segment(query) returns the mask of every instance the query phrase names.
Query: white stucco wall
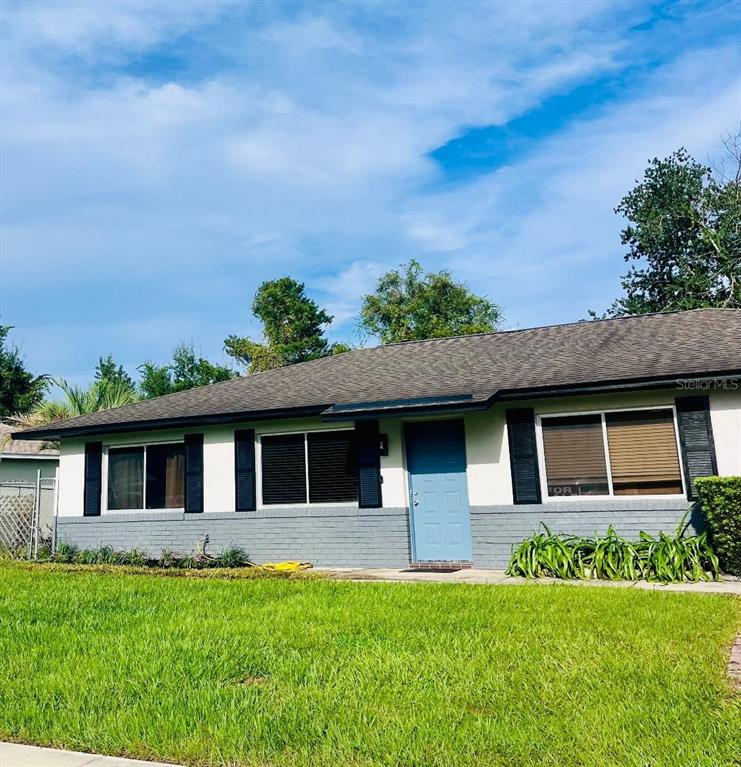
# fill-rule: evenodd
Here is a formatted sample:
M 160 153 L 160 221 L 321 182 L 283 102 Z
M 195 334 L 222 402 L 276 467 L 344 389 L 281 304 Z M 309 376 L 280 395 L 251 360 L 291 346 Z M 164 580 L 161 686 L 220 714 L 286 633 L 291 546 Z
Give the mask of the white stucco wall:
M 382 492 L 384 507 L 395 508 L 408 506 L 408 489 L 403 437 L 403 423 L 397 419 L 382 419 L 379 423 L 379 432 L 387 434 L 389 447 L 388 456 L 381 456 Z
M 103 442 L 104 448 L 126 445 L 159 443 L 171 441 L 181 441 L 186 433 L 199 432 L 204 433 L 204 512 L 222 512 L 235 510 L 234 453 L 234 431 L 240 429 L 255 428 L 256 437 L 265 434 L 348 428 L 348 425 L 322 422 L 318 417 L 271 422 L 244 422 L 231 425 L 150 432 L 139 432 L 90 438 Z M 84 485 L 84 440 L 70 439 L 61 441 L 59 511 L 60 516 L 82 516 Z M 401 436 L 401 424 L 397 421 L 389 420 L 381 423 L 381 431 L 389 435 L 390 454 L 381 458 L 384 506 L 399 508 L 407 505 L 406 477 Z M 104 456 L 103 467 L 104 493 L 106 468 Z M 259 444 L 256 457 L 259 465 Z
M 721 476 L 741 476 L 741 381 L 738 389 L 719 389 L 710 393 L 710 410 L 718 467 L 718 471 Z
M 181 440 L 186 432 L 202 431 L 204 435 L 204 512 L 231 512 L 235 505 L 233 432 L 237 429 L 254 428 L 256 435 L 307 430 L 342 428 L 341 424 L 325 424 L 316 418 L 289 421 L 244 423 L 195 429 L 126 434 L 100 438 L 105 446 Z M 465 416 L 469 502 L 471 506 L 507 505 L 513 502 L 505 417 L 506 406 L 498 406 L 488 411 Z M 720 390 L 710 392 L 711 414 L 719 471 L 720 475 L 741 475 L 741 390 Z M 661 391 L 575 397 L 519 402 L 517 406 L 534 407 L 536 414 L 569 413 L 628 407 L 672 406 L 678 393 L 675 388 Z M 381 458 L 382 485 L 384 507 L 396 508 L 408 506 L 408 490 L 403 437 L 403 421 L 396 419 L 381 419 L 380 432 L 388 435 L 389 455 Z M 60 465 L 59 514 L 63 516 L 82 516 L 84 469 L 84 440 L 62 440 Z
M 719 472 L 720 476 L 741 475 L 741 390 L 714 390 L 710 392 L 682 391 L 673 388 L 655 391 L 570 397 L 525 401 L 497 406 L 483 413 L 472 414 L 466 417 L 466 435 L 469 501 L 471 506 L 505 505 L 512 503 L 512 487 L 505 417 L 506 407 L 532 407 L 536 415 L 581 412 L 637 407 L 672 406 L 677 396 L 709 393 L 711 417 Z

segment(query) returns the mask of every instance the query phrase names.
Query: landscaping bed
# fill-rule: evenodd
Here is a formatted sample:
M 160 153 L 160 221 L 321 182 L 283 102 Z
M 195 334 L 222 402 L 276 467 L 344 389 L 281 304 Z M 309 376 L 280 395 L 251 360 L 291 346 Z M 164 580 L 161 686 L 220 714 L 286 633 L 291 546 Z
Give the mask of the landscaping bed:
M 118 565 L 100 573 L 87 566 L 0 565 L 0 739 L 200 765 L 342 767 L 346 765 L 505 766 L 541 765 L 731 767 L 741 748 L 741 712 L 725 673 L 728 651 L 741 619 L 739 601 L 731 597 L 529 585 L 504 588 L 429 584 L 350 583 L 303 577 L 225 580 L 209 569 L 209 578 L 165 578 L 139 572 L 134 578 Z

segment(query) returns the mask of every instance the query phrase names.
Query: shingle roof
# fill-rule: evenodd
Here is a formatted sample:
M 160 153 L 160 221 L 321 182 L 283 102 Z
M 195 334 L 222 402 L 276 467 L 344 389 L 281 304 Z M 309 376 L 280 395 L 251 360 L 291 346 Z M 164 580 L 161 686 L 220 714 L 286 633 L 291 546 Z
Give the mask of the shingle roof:
M 45 440 L 29 440 L 19 441 L 11 439 L 11 434 L 18 429 L 16 426 L 5 423 L 0 423 L 0 454 L 4 457 L 16 457 L 21 458 L 29 456 L 34 457 L 42 456 L 52 458 L 59 457 L 59 451 L 57 448 L 49 447 Z
M 211 421 L 306 412 L 320 412 L 332 406 L 404 400 L 438 400 L 442 397 L 464 397 L 472 404 L 490 401 L 494 396 L 583 387 L 741 372 L 741 309 L 704 309 L 552 326 L 388 345 L 359 350 L 240 378 L 84 416 L 17 434 L 22 439 L 119 430 Z

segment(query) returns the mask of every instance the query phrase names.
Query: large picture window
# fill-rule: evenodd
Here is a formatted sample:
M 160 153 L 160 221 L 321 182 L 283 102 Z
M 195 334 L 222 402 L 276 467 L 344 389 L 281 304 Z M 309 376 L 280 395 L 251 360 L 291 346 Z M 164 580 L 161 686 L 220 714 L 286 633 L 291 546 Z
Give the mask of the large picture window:
M 261 437 L 262 504 L 267 505 L 282 505 L 316 503 L 333 503 L 352 502 L 357 500 L 357 475 L 353 435 L 353 431 L 324 431 L 318 432 L 282 435 L 265 435 Z
M 114 510 L 164 509 L 184 507 L 184 487 L 185 465 L 184 445 L 179 443 L 108 449 L 108 480 L 107 509 Z
M 668 495 L 681 494 L 683 489 L 673 412 L 667 408 L 663 409 L 611 412 L 567 417 L 542 417 L 541 424 L 548 497 L 567 497 L 589 495 Z

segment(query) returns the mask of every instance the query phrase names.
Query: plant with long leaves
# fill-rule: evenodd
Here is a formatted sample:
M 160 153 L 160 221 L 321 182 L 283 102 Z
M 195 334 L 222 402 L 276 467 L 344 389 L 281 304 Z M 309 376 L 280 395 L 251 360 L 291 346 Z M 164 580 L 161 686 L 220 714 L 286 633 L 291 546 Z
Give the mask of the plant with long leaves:
M 616 533 L 611 525 L 604 536 L 582 537 L 552 533 L 545 524 L 540 524 L 544 532 L 538 532 L 521 542 L 514 550 L 507 569 L 509 575 L 532 578 L 551 577 L 566 579 L 636 580 L 643 579 L 662 582 L 712 580 L 719 578 L 719 564 L 704 532 L 697 535 L 686 535 L 686 525 L 684 519 L 672 536 L 660 531 L 657 537 L 641 531 L 638 541 L 630 541 Z
M 135 390 L 124 381 L 103 379 L 94 381 L 87 389 L 72 385 L 63 379 L 55 379 L 54 383 L 64 392 L 65 399 L 61 401 L 44 401 L 29 414 L 17 416 L 12 420 L 24 426 L 36 426 L 134 403 L 139 399 Z

